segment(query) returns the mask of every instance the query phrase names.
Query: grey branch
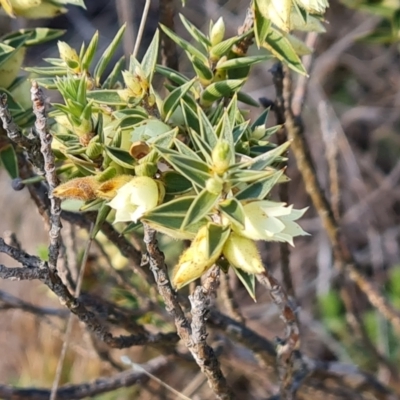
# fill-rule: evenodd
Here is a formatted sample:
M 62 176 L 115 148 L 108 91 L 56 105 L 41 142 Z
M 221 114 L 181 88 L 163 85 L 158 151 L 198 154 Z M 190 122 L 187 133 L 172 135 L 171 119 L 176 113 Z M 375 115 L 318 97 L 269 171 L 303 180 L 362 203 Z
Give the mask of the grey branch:
M 35 124 L 35 130 L 40 140 L 41 146 L 40 150 L 43 156 L 44 162 L 45 177 L 49 187 L 49 191 L 48 196 L 50 200 L 50 227 L 49 236 L 50 240 L 49 251 L 49 266 L 52 271 L 55 271 L 57 267 L 57 260 L 59 255 L 61 240 L 61 199 L 53 197 L 53 190 L 58 186 L 59 182 L 56 171 L 55 158 L 51 148 L 52 136 L 48 127 L 44 95 L 42 90 L 36 82 L 32 82 L 31 97 L 33 104 L 33 111 L 36 117 Z
M 278 307 L 280 311 L 281 317 L 285 324 L 286 330 L 286 337 L 282 340 L 280 340 L 277 348 L 277 357 L 282 399 L 291 400 L 295 398 L 295 395 L 305 377 L 309 374 L 309 369 L 300 352 L 300 337 L 298 325 L 294 309 L 286 293 L 279 282 L 271 275 L 266 271 L 262 274 L 257 275 L 258 281 L 269 290 L 272 300 Z
M 6 131 L 8 137 L 11 141 L 19 146 L 26 151 L 27 156 L 29 161 L 34 165 L 37 171 L 36 172 L 40 174 L 44 174 L 44 163 L 43 156 L 40 151 L 40 141 L 38 137 L 32 134 L 25 136 L 21 131 L 14 121 L 8 108 L 7 101 L 7 95 L 3 93 L 0 97 L 0 118 L 2 122 L 4 130 Z
M 220 368 L 219 362 L 212 348 L 207 345 L 206 339 L 207 337 L 206 324 L 211 298 L 214 295 L 219 284 L 219 274 L 220 272 L 218 267 L 214 267 L 208 274 L 204 282 L 204 286 L 197 286 L 193 294 L 189 298 L 191 305 L 192 321 L 191 325 L 192 335 L 192 353 L 196 359 L 196 361 L 212 386 L 214 392 L 218 394 L 220 399 L 228 399 L 232 398 L 232 394 L 229 388 Z
M 87 327 L 91 331 L 101 340 L 113 348 L 125 348 L 133 346 L 150 345 L 158 347 L 165 344 L 174 344 L 178 340 L 175 333 L 160 334 L 151 334 L 146 331 L 142 333 L 138 333 L 130 335 L 113 336 L 101 322 L 95 314 L 87 309 L 83 302 L 73 296 L 68 290 L 61 280 L 56 271 L 54 273 L 47 267 L 46 263 L 40 268 L 36 268 L 32 265 L 37 265 L 40 259 L 33 256 L 29 256 L 37 260 L 31 265 L 20 268 L 9 268 L 0 264 L 0 278 L 10 280 L 39 280 L 45 284 L 58 298 L 60 303 L 64 305 L 82 321 Z M 0 249 L 1 253 L 3 248 L 11 248 L 2 239 L 0 243 L 3 243 Z M 8 253 L 14 253 L 19 251 L 17 250 L 11 251 L 8 249 Z M 22 257 L 16 256 L 17 259 Z
M 180 305 L 175 292 L 171 285 L 167 271 L 167 267 L 165 263 L 164 254 L 160 251 L 156 237 L 156 232 L 147 225 L 144 224 L 144 242 L 146 245 L 148 261 L 151 270 L 153 274 L 160 294 L 163 298 L 166 306 L 166 310 L 173 316 L 178 334 L 183 341 L 206 376 L 210 386 L 217 398 L 227 400 L 232 398 L 232 394 L 222 373 L 219 368 L 219 364 L 210 348 L 205 343 L 197 347 L 196 340 L 193 335 L 191 327 Z M 206 364 L 208 368 L 203 368 Z M 201 325 L 200 330 L 204 328 Z

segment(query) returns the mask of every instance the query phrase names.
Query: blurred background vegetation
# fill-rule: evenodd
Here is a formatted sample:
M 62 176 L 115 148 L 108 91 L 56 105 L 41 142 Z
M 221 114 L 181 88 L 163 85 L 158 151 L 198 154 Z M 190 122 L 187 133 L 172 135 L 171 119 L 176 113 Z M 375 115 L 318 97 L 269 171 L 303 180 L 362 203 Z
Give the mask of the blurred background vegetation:
M 398 183 L 400 179 L 400 86 L 399 51 L 400 3 L 387 1 L 331 0 L 326 17 L 326 33 L 318 36 L 303 117 L 307 137 L 318 172 L 318 178 L 331 202 L 349 246 L 366 275 L 379 287 L 396 307 L 400 309 L 400 191 Z M 351 316 L 347 316 L 338 291 L 338 277 L 334 269 L 330 244 L 307 194 L 293 159 L 289 155 L 289 200 L 297 208 L 310 207 L 300 225 L 312 236 L 297 239 L 295 248 L 291 250 L 291 265 L 299 311 L 303 351 L 314 358 L 350 362 L 375 375 L 384 383 L 400 392 L 400 342 L 385 319 L 354 289 L 354 307 L 366 326 L 368 341 L 355 330 Z M 1 293 L 0 298 L 0 376 L 2 382 L 22 386 L 50 387 L 52 383 L 64 335 L 64 322 L 61 318 L 45 317 L 12 308 Z M 128 23 L 123 45 L 116 59 L 132 52 L 144 4 L 144 0 L 85 0 L 87 10 L 70 6 L 68 14 L 49 20 L 12 20 L 5 16 L 0 16 L 0 30 L 2 34 L 15 29 L 42 26 L 66 30 L 63 40 L 78 49 L 82 41 L 89 42 L 97 29 L 100 34 L 98 55 L 102 53 L 122 24 Z M 0 170 L 0 231 L 18 232 L 18 237 L 28 252 L 42 254 L 48 237 L 26 191 L 13 192 L 8 174 Z M 70 347 L 68 351 L 61 383 L 79 383 L 110 373 L 114 370 L 109 363 L 101 360 L 92 345 L 90 336 L 76 322 Z M 244 19 L 248 1 L 238 0 L 188 0 L 183 14 L 203 30 L 208 29 L 208 21 L 223 16 L 229 35 L 234 35 Z M 272 340 L 281 333 L 283 326 L 266 292 L 260 290 L 257 303 L 253 303 L 239 284 L 233 294 L 249 326 L 260 334 Z M 134 299 L 130 298 L 109 279 L 101 255 L 94 249 L 84 284 L 86 289 L 116 301 L 121 305 L 134 308 Z M 174 369 L 161 372 L 159 378 L 190 397 L 201 399 L 212 398 L 204 377 L 200 372 L 177 365 Z M 232 383 L 235 375 L 238 398 L 263 398 L 267 377 L 250 362 L 245 366 L 246 374 L 235 372 L 235 358 L 225 359 L 223 354 L 221 359 Z M 39 284 L 28 282 L 0 282 L 0 290 L 39 306 L 58 307 L 57 301 Z M 276 99 L 270 70 L 270 65 L 255 66 L 244 90 L 254 98 Z M 135 387 L 96 397 L 100 399 L 171 399 L 175 396 L 156 383 L 151 382 L 142 387 Z M 56 56 L 57 49 L 55 41 L 28 49 L 25 66 L 43 65 L 42 59 Z M 270 243 L 261 248 L 265 263 L 277 278 L 281 280 L 279 245 Z M 158 1 L 153 1 L 140 52 L 145 51 L 158 24 Z M 134 348 L 127 351 L 112 350 L 113 359 L 126 353 L 137 362 L 146 361 L 151 355 L 150 349 Z M 173 263 L 179 253 L 178 242 L 164 241 L 169 263 Z M 180 56 L 180 71 L 190 74 L 187 58 Z M 144 322 L 157 324 L 150 313 L 141 317 Z M 186 35 L 177 17 L 175 26 L 179 34 Z M 365 343 L 369 341 L 377 348 L 384 361 Z M 218 344 L 218 334 L 212 333 L 210 343 Z M 76 230 L 82 245 L 86 237 Z M 125 261 L 122 257 L 117 266 L 123 269 Z M 259 110 L 251 109 L 250 115 L 256 116 Z M 65 223 L 65 229 L 73 229 Z M 245 351 L 239 347 L 235 351 Z

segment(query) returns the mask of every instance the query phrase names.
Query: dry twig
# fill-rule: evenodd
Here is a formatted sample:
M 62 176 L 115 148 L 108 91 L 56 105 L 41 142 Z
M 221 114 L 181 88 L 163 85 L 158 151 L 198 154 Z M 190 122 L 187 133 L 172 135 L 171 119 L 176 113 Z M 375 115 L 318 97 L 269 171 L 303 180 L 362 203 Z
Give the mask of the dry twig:
M 142 385 L 148 380 L 148 376 L 143 371 L 129 370 L 110 377 L 103 378 L 99 378 L 91 382 L 74 385 L 66 385 L 59 388 L 57 395 L 58 400 L 65 400 L 91 398 L 100 394 L 109 392 L 124 387 L 130 387 L 138 383 Z M 23 400 L 48 400 L 50 395 L 50 389 L 29 388 L 21 389 L 6 385 L 0 385 L 0 397 L 4 399 Z M 159 356 L 142 365 L 143 369 L 153 374 L 158 373 L 169 365 L 170 359 L 163 356 Z
M 58 186 L 59 182 L 56 172 L 55 158 L 51 148 L 52 138 L 47 123 L 47 117 L 44 94 L 42 90 L 36 82 L 32 82 L 31 97 L 33 104 L 33 111 L 36 117 L 35 124 L 35 131 L 39 138 L 41 143 L 40 150 L 43 156 L 44 164 L 45 177 L 48 184 L 48 196 L 50 200 L 50 227 L 49 236 L 50 240 L 49 249 L 49 261 L 48 266 L 53 273 L 57 268 L 57 262 L 59 254 L 61 241 L 61 230 L 62 226 L 60 217 L 61 213 L 61 199 L 54 197 L 52 193 L 54 189 Z
M 173 316 L 179 337 L 182 339 L 207 378 L 210 386 L 217 398 L 224 400 L 232 399 L 232 394 L 219 367 L 219 363 L 210 347 L 201 340 L 199 338 L 195 339 L 193 335 L 192 329 L 180 305 L 175 292 L 171 285 L 168 275 L 165 263 L 164 254 L 160 251 L 156 237 L 156 232 L 147 225 L 144 225 L 144 243 L 146 244 L 148 261 L 150 269 L 154 276 L 159 292 L 165 303 L 166 310 Z M 200 325 L 199 330 L 205 329 Z M 197 347 L 196 343 L 202 345 Z

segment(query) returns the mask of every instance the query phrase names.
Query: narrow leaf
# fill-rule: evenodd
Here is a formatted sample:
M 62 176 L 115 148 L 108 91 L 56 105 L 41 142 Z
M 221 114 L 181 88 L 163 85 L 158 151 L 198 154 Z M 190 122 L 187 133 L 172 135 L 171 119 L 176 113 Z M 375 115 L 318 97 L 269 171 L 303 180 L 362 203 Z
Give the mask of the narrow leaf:
M 194 84 L 195 80 L 194 79 L 190 81 L 172 91 L 169 95 L 164 102 L 163 106 L 163 110 L 164 120 L 167 121 L 180 103 L 180 100 L 187 92 L 192 86 Z
M 244 230 L 245 213 L 242 205 L 238 200 L 234 198 L 230 198 L 222 202 L 218 206 L 220 210 L 228 219 L 242 227 Z
M 271 52 L 278 59 L 287 63 L 290 68 L 306 76 L 306 72 L 302 64 L 300 59 L 295 50 L 288 39 L 277 29 L 271 27 L 265 41 L 262 46 Z
M 256 301 L 255 288 L 255 275 L 253 274 L 249 274 L 240 269 L 237 269 L 232 266 L 231 266 L 237 276 L 243 284 L 246 289 L 253 300 Z
M 94 76 L 97 86 L 100 83 L 101 77 L 108 65 L 116 51 L 118 46 L 122 39 L 126 27 L 124 24 L 119 30 L 113 40 L 104 52 L 96 66 L 94 72 Z
M 197 222 L 204 218 L 213 208 L 216 204 L 220 195 L 211 193 L 204 189 L 200 193 L 195 199 L 188 210 L 184 220 L 181 227 L 183 230 L 188 226 Z
M 189 55 L 194 56 L 201 60 L 205 63 L 207 62 L 207 57 L 200 51 L 188 42 L 177 35 L 171 30 L 164 25 L 160 24 L 162 28 L 166 35 L 170 37 L 173 41 L 186 51 Z
M 142 59 L 141 66 L 146 77 L 149 83 L 151 83 L 154 75 L 156 63 L 157 63 L 159 43 L 159 30 L 157 29 L 151 43 Z
M 0 149 L 0 162 L 1 162 L 11 178 L 14 179 L 18 178 L 19 174 L 18 163 L 16 154 L 12 145 L 8 145 Z
M 119 165 L 125 168 L 130 169 L 134 169 L 135 167 L 135 161 L 133 157 L 131 157 L 129 153 L 121 149 L 114 147 L 109 146 L 105 146 L 105 149 L 108 156 L 115 162 Z

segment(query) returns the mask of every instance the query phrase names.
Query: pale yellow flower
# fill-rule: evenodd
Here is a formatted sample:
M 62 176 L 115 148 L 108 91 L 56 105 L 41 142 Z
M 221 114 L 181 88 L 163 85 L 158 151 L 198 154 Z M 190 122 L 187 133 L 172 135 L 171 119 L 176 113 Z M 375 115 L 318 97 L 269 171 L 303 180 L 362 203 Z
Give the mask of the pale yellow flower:
M 203 225 L 199 230 L 189 248 L 184 251 L 181 256 L 177 265 L 174 269 L 172 277 L 172 283 L 175 288 L 179 289 L 198 278 L 200 278 L 207 270 L 211 268 L 221 255 L 223 247 L 229 235 L 229 230 L 225 229 L 221 231 L 221 235 L 217 243 L 210 244 L 210 227 L 207 225 Z
M 303 8 L 308 12 L 312 14 L 323 14 L 325 11 L 329 6 L 328 0 L 295 0 L 298 5 Z
M 255 274 L 262 273 L 264 269 L 261 258 L 256 245 L 254 241 L 245 237 L 239 235 L 239 234 L 232 232 L 225 244 L 222 251 L 222 254 L 233 267 L 240 269 L 250 274 Z
M 152 209 L 157 206 L 159 199 L 159 191 L 157 183 L 152 178 L 142 176 L 135 177 L 129 182 L 117 190 L 117 194 L 108 205 L 112 208 L 116 210 L 115 222 L 131 221 L 136 222 L 142 217 L 144 213 Z
M 248 203 L 243 206 L 245 215 L 244 228 L 234 225 L 233 230 L 240 235 L 253 240 L 258 240 L 288 242 L 293 246 L 293 238 L 302 235 L 308 235 L 295 221 L 301 217 L 306 212 L 307 208 L 300 210 L 295 210 L 292 205 L 287 207 L 285 203 L 281 203 L 265 200 Z

